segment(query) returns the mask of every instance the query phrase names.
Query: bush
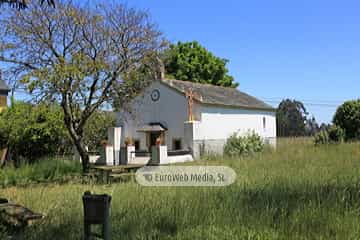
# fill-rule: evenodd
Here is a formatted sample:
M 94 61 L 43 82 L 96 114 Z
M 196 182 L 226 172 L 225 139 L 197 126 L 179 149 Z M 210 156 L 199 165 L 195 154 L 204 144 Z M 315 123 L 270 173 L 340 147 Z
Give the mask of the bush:
M 345 140 L 358 139 L 360 139 L 360 99 L 356 100 L 350 101 L 348 101 L 341 105 L 337 110 L 334 117 L 333 122 L 340 127 L 345 131 Z
M 328 130 L 328 134 L 330 142 L 338 143 L 339 142 L 343 142 L 345 137 L 345 131 L 340 127 L 336 125 L 332 125 Z
M 314 136 L 314 141 L 315 145 L 317 145 L 328 144 L 329 142 L 329 136 L 327 131 L 326 130 L 322 130 Z
M 345 136 L 345 132 L 343 129 L 336 125 L 331 125 L 327 130 L 323 130 L 316 134 L 314 139 L 315 145 L 325 144 L 334 143 L 339 143 L 344 141 Z
M 240 136 L 236 133 L 235 133 L 228 138 L 226 143 L 224 147 L 224 154 L 228 156 L 233 157 L 247 155 L 262 151 L 264 148 L 264 143 L 260 136 L 257 134 L 253 132 L 250 133 L 244 136 Z
M 11 155 L 13 159 L 17 160 L 25 158 L 31 162 L 38 158 L 48 155 L 54 155 L 59 153 L 63 148 L 63 140 L 68 136 L 63 124 L 62 111 L 59 106 L 55 105 L 49 106 L 44 104 L 34 105 L 23 102 L 15 102 L 12 106 L 4 111 L 0 115 L 0 148 L 8 147 Z
M 9 149 L 11 158 L 18 165 L 23 159 L 31 163 L 40 158 L 47 156 L 62 155 L 72 153 L 73 145 L 63 121 L 63 112 L 60 106 L 56 105 L 51 105 L 41 104 L 35 105 L 23 102 L 15 102 L 12 106 L 0 113 L 0 149 L 7 147 Z M 91 116 L 86 124 L 84 131 L 84 143 L 88 146 L 90 151 L 97 151 L 101 145 L 100 141 L 107 138 L 107 131 L 108 127 L 115 126 L 116 119 L 114 114 L 110 112 L 97 111 Z

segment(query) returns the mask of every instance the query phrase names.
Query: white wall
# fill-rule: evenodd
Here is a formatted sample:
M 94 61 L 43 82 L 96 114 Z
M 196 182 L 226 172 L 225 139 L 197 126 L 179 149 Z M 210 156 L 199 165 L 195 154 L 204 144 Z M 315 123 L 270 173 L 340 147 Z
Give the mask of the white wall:
M 140 139 L 140 149 L 147 149 L 146 144 L 146 133 L 136 131 L 140 126 L 148 124 L 151 122 L 162 122 L 166 124 L 168 129 L 165 133 L 165 138 L 166 144 L 169 150 L 172 150 L 173 138 L 179 138 L 183 139 L 184 135 L 184 123 L 187 119 L 188 114 L 187 111 L 187 101 L 185 96 L 167 86 L 164 85 L 159 82 L 154 82 L 145 91 L 143 96 L 139 97 L 133 101 L 131 109 L 132 113 L 131 115 L 124 112 L 118 113 L 118 125 L 124 126 L 123 130 L 122 141 L 127 137 L 130 137 L 134 139 Z M 152 101 L 150 94 L 154 89 L 158 89 L 160 92 L 160 98 L 157 102 Z M 199 108 L 196 104 L 194 107 L 196 118 L 200 118 Z M 184 146 L 183 141 L 182 144 Z
M 205 139 L 209 140 L 222 139 L 226 139 L 235 132 L 239 132 L 240 134 L 244 134 L 253 129 L 256 133 L 265 138 L 272 138 L 276 137 L 276 123 L 275 112 L 259 110 L 251 110 L 235 108 L 204 105 L 200 107 L 202 112 L 201 117 L 201 123 L 195 140 L 201 140 Z M 266 125 L 263 129 L 263 116 L 266 120 Z
M 158 82 L 154 82 L 151 86 L 147 88 L 143 95 L 134 100 L 131 107 L 132 115 L 125 112 L 118 113 L 118 125 L 123 126 L 122 137 L 122 145 L 124 145 L 124 141 L 126 137 L 130 137 L 135 140 L 140 139 L 140 150 L 147 150 L 146 141 L 146 133 L 136 131 L 140 126 L 149 124 L 151 122 L 161 122 L 165 124 L 169 130 L 165 132 L 165 141 L 168 149 L 172 150 L 173 138 L 182 138 L 182 147 L 186 146 L 184 139 L 184 124 L 187 120 L 187 101 L 184 95 L 169 87 Z M 253 130 L 258 134 L 264 138 L 276 138 L 276 120 L 274 111 L 253 110 L 201 104 L 203 105 L 194 104 L 195 117 L 199 122 L 196 127 L 194 137 L 194 141 L 199 140 L 198 143 L 204 140 L 208 140 L 207 145 L 211 148 L 218 148 L 217 152 L 221 152 L 223 144 L 228 137 L 235 132 L 242 134 L 246 134 L 249 130 Z M 150 94 L 155 89 L 160 90 L 160 98 L 157 102 L 152 101 Z M 267 119 L 265 129 L 263 126 L 263 118 Z

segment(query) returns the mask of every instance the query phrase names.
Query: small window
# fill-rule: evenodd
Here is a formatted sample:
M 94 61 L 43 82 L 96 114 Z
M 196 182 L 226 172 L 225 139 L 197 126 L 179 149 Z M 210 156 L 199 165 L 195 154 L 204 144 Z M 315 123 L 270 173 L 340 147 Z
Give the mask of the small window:
M 135 140 L 134 142 L 136 152 L 138 150 L 140 150 L 140 140 Z
M 267 118 L 263 117 L 263 129 L 266 129 L 266 119 Z
M 173 142 L 173 150 L 181 150 L 182 148 L 181 139 L 174 139 Z

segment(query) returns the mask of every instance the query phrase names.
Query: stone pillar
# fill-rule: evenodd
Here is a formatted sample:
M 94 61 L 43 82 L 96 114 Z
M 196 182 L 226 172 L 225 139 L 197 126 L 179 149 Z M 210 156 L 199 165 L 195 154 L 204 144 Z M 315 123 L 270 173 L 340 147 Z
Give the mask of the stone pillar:
M 164 164 L 168 163 L 167 156 L 168 158 L 167 153 L 167 146 L 165 145 L 160 145 L 162 146 L 158 146 L 159 156 L 159 160 L 160 164 Z
M 127 145 L 126 150 L 127 164 L 129 164 L 133 163 L 133 161 L 135 158 L 135 146 L 128 146 Z
M 201 137 L 200 130 L 199 125 L 200 127 L 200 122 L 198 121 L 186 121 L 188 122 L 184 122 L 184 144 L 185 148 L 189 149 L 194 159 L 198 159 L 200 156 L 200 148 L 199 144 Z
M 106 145 L 105 148 L 105 157 L 106 165 L 114 165 L 114 149 L 112 145 Z
M 113 158 L 115 162 L 114 164 L 117 165 L 121 164 L 120 163 L 120 152 L 121 146 L 120 148 L 121 142 L 121 135 L 122 127 L 112 127 L 108 129 L 108 140 L 109 144 L 113 146 Z

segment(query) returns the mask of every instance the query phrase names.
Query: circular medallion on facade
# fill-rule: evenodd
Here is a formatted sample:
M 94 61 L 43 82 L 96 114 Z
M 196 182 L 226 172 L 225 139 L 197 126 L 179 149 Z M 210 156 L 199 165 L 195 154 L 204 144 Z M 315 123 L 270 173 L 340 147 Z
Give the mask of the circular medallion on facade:
M 160 97 L 160 93 L 158 89 L 154 89 L 151 93 L 151 99 L 154 101 L 158 101 Z

